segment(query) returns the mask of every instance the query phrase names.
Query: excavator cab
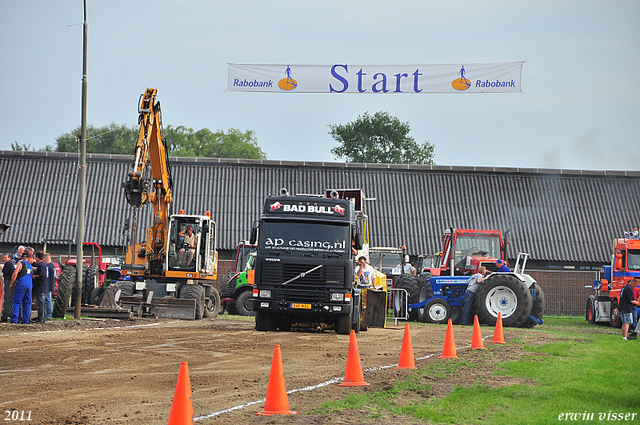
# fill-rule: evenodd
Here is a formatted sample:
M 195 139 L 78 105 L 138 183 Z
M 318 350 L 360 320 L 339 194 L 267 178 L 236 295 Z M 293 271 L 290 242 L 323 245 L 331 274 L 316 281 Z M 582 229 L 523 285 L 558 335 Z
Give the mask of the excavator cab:
M 201 275 L 214 275 L 217 271 L 216 234 L 216 225 L 209 216 L 181 215 L 171 215 L 169 230 L 169 243 L 167 259 L 167 271 L 197 272 Z

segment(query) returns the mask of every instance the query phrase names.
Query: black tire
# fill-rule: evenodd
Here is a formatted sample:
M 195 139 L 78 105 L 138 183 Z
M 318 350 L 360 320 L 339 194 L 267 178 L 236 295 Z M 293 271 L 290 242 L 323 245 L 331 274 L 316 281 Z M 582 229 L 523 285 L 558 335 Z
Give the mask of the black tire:
M 89 303 L 90 305 L 99 306 L 102 300 L 103 295 L 106 289 L 107 288 L 101 287 L 95 287 L 90 295 L 90 299 Z
M 524 283 L 519 280 L 514 276 L 505 274 L 499 274 L 490 278 L 480 286 L 477 292 L 475 304 L 480 321 L 492 326 L 496 325 L 498 313 L 502 313 L 502 322 L 504 327 L 520 327 L 527 321 L 532 309 L 532 298 L 529 290 Z
M 69 301 L 73 291 L 73 287 L 76 279 L 76 270 L 75 266 L 66 266 L 62 271 L 59 280 L 57 295 L 54 302 L 52 317 L 59 318 L 64 318 Z
M 394 282 L 394 288 L 399 289 L 403 289 L 407 291 L 408 299 L 408 303 L 411 304 L 417 303 L 419 298 L 419 289 L 418 280 L 415 276 L 408 274 L 401 274 Z M 404 306 L 404 297 L 401 296 L 397 301 L 394 301 L 394 313 L 395 317 L 399 317 L 397 310 L 401 313 L 406 309 L 408 312 L 408 319 L 415 322 L 418 318 L 418 313 L 417 309 L 412 309 L 410 310 Z M 398 291 L 393 295 L 398 295 L 402 291 Z
M 235 288 L 235 284 L 238 273 L 232 272 L 226 275 L 221 280 L 220 285 L 220 289 L 219 294 L 220 292 L 221 297 L 230 297 L 233 292 Z
M 245 289 L 237 296 L 235 301 L 235 306 L 239 314 L 243 316 L 254 316 L 255 312 L 253 309 L 253 294 L 251 289 Z
M 195 313 L 195 319 L 198 320 L 202 319 L 204 314 L 204 310 L 205 298 L 204 289 L 201 285 L 195 284 L 182 285 L 179 294 L 179 298 L 184 299 L 192 299 L 196 300 Z
M 82 289 L 81 298 L 81 305 L 85 303 L 84 284 L 86 277 L 88 274 L 88 267 L 87 265 L 83 263 L 82 266 L 82 286 L 81 291 Z M 72 288 L 73 286 L 72 293 L 71 302 L 71 306 L 75 306 L 76 301 L 77 297 L 77 289 L 74 281 Z M 77 279 L 77 276 L 74 278 Z M 90 296 L 90 291 L 89 294 Z
M 595 317 L 594 304 L 592 299 L 590 297 L 587 301 L 585 311 L 585 320 L 590 324 L 596 324 Z
M 449 303 L 445 299 L 439 298 L 434 298 L 427 302 L 425 306 L 426 321 L 429 323 L 440 324 L 447 324 L 451 315 L 451 307 Z
M 87 268 L 85 274 L 83 269 L 83 276 L 82 299 L 82 305 L 88 305 L 93 304 L 91 300 L 92 295 L 94 290 L 98 287 L 98 265 L 93 265 Z
M 421 303 L 426 300 L 433 297 L 433 292 L 430 283 L 431 274 L 423 274 L 418 278 L 419 290 L 418 303 Z M 420 307 L 422 308 L 418 308 L 417 317 L 419 322 L 427 322 L 427 316 L 425 307 Z
M 535 295 L 535 299 L 533 302 L 531 311 L 530 315 L 538 319 L 542 319 L 544 312 L 546 303 L 544 293 L 541 288 L 536 282 L 532 285 Z M 531 320 L 526 320 L 523 327 L 528 328 L 534 327 L 537 324 Z
M 610 316 L 610 323 L 611 327 L 617 328 L 621 328 L 622 326 L 622 321 L 619 312 L 617 299 L 612 299 L 611 301 Z
M 272 323 L 272 317 L 271 313 L 262 311 L 257 311 L 255 317 L 255 329 L 258 331 L 268 331 L 273 328 Z
M 216 288 L 212 287 L 210 296 L 206 303 L 204 313 L 204 317 L 209 318 L 216 318 L 220 314 L 222 306 L 221 305 L 221 300 L 220 295 Z
M 121 292 L 120 296 L 132 296 L 134 293 L 135 289 L 135 285 L 133 282 L 129 281 L 119 281 L 116 286 Z
M 342 316 L 338 316 L 335 321 L 335 327 L 336 333 L 344 335 L 349 335 L 351 330 L 352 316 L 352 312 L 350 312 L 349 315 Z
M 451 315 L 450 317 L 452 321 L 452 324 L 457 325 L 461 324 L 462 320 L 462 315 L 463 311 L 462 307 L 458 306 L 452 306 L 451 309 Z
M 238 311 L 235 302 L 233 303 L 225 303 L 226 308 L 228 312 L 228 314 L 233 315 L 238 315 Z

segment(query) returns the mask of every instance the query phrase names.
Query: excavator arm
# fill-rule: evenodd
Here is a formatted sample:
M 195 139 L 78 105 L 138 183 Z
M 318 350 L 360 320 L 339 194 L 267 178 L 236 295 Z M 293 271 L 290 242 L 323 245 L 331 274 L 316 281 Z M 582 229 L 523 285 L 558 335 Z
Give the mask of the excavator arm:
M 123 184 L 127 201 L 134 209 L 139 208 L 148 202 L 153 205 L 151 224 L 147 231 L 144 252 L 141 244 L 134 244 L 130 247 L 132 263 L 134 257 L 146 256 L 148 266 L 150 270 L 160 271 L 166 254 L 167 242 L 167 231 L 172 201 L 172 180 L 168 157 L 168 152 L 163 134 L 161 109 L 160 104 L 156 99 L 157 89 L 147 88 L 144 94 L 140 97 L 138 112 L 139 135 L 135 150 L 132 170 L 128 174 L 128 178 Z

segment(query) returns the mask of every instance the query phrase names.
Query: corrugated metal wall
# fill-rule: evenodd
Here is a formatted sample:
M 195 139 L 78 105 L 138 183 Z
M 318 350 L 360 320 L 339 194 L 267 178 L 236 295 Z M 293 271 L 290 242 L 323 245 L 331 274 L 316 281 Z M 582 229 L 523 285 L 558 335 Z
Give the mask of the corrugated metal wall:
M 610 259 L 610 240 L 639 225 L 640 173 L 563 170 L 529 170 L 462 167 L 319 163 L 181 158 L 171 162 L 174 179 L 174 210 L 184 209 L 186 213 L 201 214 L 209 210 L 218 224 L 218 245 L 220 249 L 234 249 L 238 241 L 248 237 L 252 221 L 257 220 L 264 197 L 286 186 L 290 193 L 322 194 L 326 188 L 361 188 L 370 200 L 365 204 L 371 220 L 372 244 L 379 246 L 400 246 L 405 244 L 412 255 L 439 251 L 440 237 L 446 227 L 511 230 L 511 257 L 520 251 L 530 253 L 532 260 L 604 263 Z M 77 156 L 69 154 L 49 154 L 0 151 L 0 223 L 11 224 L 11 229 L 0 237 L 1 242 L 38 244 L 44 238 L 74 239 L 76 235 L 77 171 Z M 86 240 L 109 246 L 123 245 L 122 223 L 130 213 L 121 186 L 131 166 L 131 158 L 124 156 L 88 155 L 87 182 Z M 138 229 L 144 228 L 148 212 L 139 218 Z

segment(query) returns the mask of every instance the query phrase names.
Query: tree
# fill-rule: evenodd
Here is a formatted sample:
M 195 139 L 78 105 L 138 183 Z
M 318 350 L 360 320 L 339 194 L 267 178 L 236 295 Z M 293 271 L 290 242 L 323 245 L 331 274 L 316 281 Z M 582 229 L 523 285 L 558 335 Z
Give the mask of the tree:
M 426 142 L 419 144 L 409 135 L 410 129 L 409 123 L 403 123 L 398 118 L 390 116 L 389 112 L 378 112 L 371 117 L 367 111 L 355 121 L 342 125 L 329 125 L 331 130 L 329 133 L 340 145 L 332 148 L 330 152 L 340 158 L 346 158 L 348 162 L 365 163 L 390 163 L 413 164 L 434 164 L 434 146 Z
M 113 123 L 101 127 L 87 126 L 86 153 L 114 154 L 127 154 L 132 155 L 134 152 L 139 130 L 138 128 Z M 81 127 L 79 126 L 70 133 L 66 133 L 60 136 L 56 140 L 55 152 L 78 152 L 78 140 L 81 134 Z
M 258 145 L 253 131 L 248 130 L 244 132 L 231 128 L 226 134 L 222 129 L 214 133 L 205 128 L 196 132 L 192 129 L 181 126 L 175 128 L 167 125 L 163 134 L 167 143 L 167 147 L 170 156 L 267 159 L 266 155 Z M 86 153 L 118 154 L 126 154 L 133 155 L 139 134 L 139 127 L 122 125 L 112 123 L 107 126 L 97 127 L 87 126 Z M 77 152 L 81 129 L 78 127 L 70 133 L 65 133 L 56 139 L 55 152 Z M 26 150 L 27 146 L 20 146 L 15 142 L 14 150 Z
M 253 131 L 249 130 L 243 132 L 237 129 L 230 128 L 226 134 L 222 129 L 214 132 L 206 128 L 200 130 L 195 133 L 193 129 L 182 126 L 175 127 L 167 126 L 164 133 L 171 156 L 206 157 L 260 159 L 267 159 L 266 155 L 258 145 Z

